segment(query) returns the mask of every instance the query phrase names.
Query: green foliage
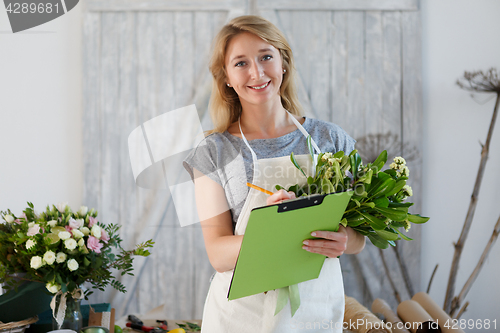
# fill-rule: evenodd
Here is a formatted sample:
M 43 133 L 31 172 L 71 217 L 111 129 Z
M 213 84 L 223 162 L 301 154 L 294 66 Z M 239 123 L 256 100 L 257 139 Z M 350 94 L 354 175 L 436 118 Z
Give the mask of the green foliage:
M 92 284 L 93 288 L 103 291 L 109 285 L 121 292 L 125 292 L 125 286 L 115 279 L 116 273 L 133 275 L 133 256 L 148 256 L 154 243 L 150 240 L 137 245 L 134 249 L 124 250 L 121 246 L 122 239 L 118 235 L 120 226 L 116 224 L 105 225 L 97 220 L 97 210 L 83 207 L 77 212 L 73 212 L 68 205 L 47 206 L 45 211 L 36 214 L 33 204 L 28 201 L 28 207 L 18 217 L 9 210 L 0 212 L 0 217 L 5 222 L 0 224 L 0 283 L 6 283 L 6 289 L 14 289 L 22 280 L 12 278 L 14 273 L 22 272 L 26 273 L 25 279 L 45 283 L 49 292 L 55 293 L 59 290 L 72 292 L 85 282 Z M 84 297 L 88 297 L 93 291 L 87 290 Z
M 294 192 L 297 197 L 318 194 L 336 193 L 351 190 L 353 194 L 342 218 L 341 224 L 350 227 L 369 238 L 374 245 L 382 249 L 395 245 L 394 241 L 402 239 L 407 240 L 413 240 L 402 233 L 401 228 L 408 232 L 412 222 L 418 224 L 427 222 L 430 218 L 408 213 L 408 209 L 413 203 L 404 201 L 413 194 L 411 188 L 406 184 L 409 177 L 409 170 L 404 159 L 400 157 L 396 157 L 387 170 L 382 170 L 387 161 L 387 151 L 383 150 L 374 162 L 364 165 L 360 156 L 354 149 L 348 156 L 342 150 L 334 154 L 328 152 L 319 154 L 314 176 L 307 177 L 304 171 L 297 162 L 293 153 L 291 155 L 291 161 L 307 179 L 305 186 L 294 185 L 285 190 Z M 308 147 L 312 158 L 314 159 L 314 153 L 311 144 L 311 140 L 308 136 Z M 281 185 L 276 185 L 276 190 L 283 189 Z

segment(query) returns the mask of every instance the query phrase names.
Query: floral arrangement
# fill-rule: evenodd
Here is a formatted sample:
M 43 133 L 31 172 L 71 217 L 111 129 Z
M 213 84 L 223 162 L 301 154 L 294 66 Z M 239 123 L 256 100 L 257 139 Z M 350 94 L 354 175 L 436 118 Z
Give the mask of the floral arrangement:
M 387 161 L 387 151 L 383 151 L 374 162 L 364 165 L 357 151 L 353 150 L 348 156 L 342 150 L 334 154 L 330 152 L 319 154 L 314 177 L 307 176 L 296 160 L 293 153 L 290 157 L 292 162 L 308 180 L 305 186 L 294 185 L 285 190 L 294 192 L 296 197 L 341 192 L 352 189 L 353 193 L 340 223 L 344 226 L 348 226 L 368 237 L 375 246 L 383 249 L 395 245 L 394 241 L 401 239 L 412 240 L 399 229 L 404 228 L 407 232 L 413 223 L 425 223 L 430 218 L 408 213 L 408 209 L 414 203 L 404 201 L 413 194 L 411 187 L 406 184 L 410 173 L 404 158 L 396 157 L 387 170 L 381 171 Z M 314 153 L 311 143 L 311 137 L 307 139 L 310 155 L 314 160 Z M 277 190 L 284 189 L 281 185 L 276 185 Z
M 151 253 L 147 250 L 155 244 L 150 240 L 138 245 L 133 250 L 125 251 L 120 245 L 122 240 L 117 233 L 119 226 L 115 224 L 105 225 L 97 220 L 97 211 L 83 206 L 77 212 L 73 212 L 68 205 L 64 203 L 47 207 L 45 211 L 39 214 L 35 212 L 33 204 L 28 202 L 28 207 L 18 217 L 9 210 L 0 212 L 0 216 L 5 222 L 0 224 L 0 283 L 6 283 L 5 289 L 15 288 L 21 281 L 13 277 L 13 273 L 27 273 L 23 279 L 44 283 L 48 291 L 53 294 L 60 293 L 74 293 L 85 282 L 89 282 L 94 288 L 103 291 L 108 284 L 122 292 L 126 291 L 124 286 L 114 276 L 112 270 L 118 270 L 122 275 L 127 274 L 132 275 L 133 255 L 147 256 Z M 90 289 L 85 291 L 85 299 L 94 291 Z M 120 249 L 117 254 L 113 253 L 112 248 Z

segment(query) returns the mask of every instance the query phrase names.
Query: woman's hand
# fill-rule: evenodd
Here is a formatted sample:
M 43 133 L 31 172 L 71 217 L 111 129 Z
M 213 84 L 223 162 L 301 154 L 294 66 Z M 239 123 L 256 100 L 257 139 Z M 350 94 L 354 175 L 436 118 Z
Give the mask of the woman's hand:
M 337 232 L 327 231 L 316 231 L 310 234 L 320 239 L 310 239 L 303 242 L 303 249 L 307 251 L 324 255 L 328 257 L 337 257 L 343 254 L 358 254 L 364 247 L 366 238 L 349 227 L 345 228 L 341 224 Z
M 270 205 L 282 202 L 282 201 L 296 198 L 295 193 L 291 191 L 288 192 L 283 189 L 281 189 L 268 197 L 267 200 L 267 205 Z

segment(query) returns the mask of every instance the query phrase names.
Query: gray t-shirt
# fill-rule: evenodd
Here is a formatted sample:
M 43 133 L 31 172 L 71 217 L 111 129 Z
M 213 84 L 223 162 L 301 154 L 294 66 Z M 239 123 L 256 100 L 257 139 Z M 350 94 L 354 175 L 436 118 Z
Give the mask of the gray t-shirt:
M 222 133 L 213 133 L 207 136 L 188 156 L 184 161 L 184 166 L 193 180 L 193 167 L 222 186 L 225 192 L 226 198 L 231 211 L 233 222 L 233 231 L 249 190 L 245 182 L 252 182 L 253 174 L 253 162 L 251 152 L 241 138 L 232 135 L 226 131 Z M 354 148 L 355 140 L 348 135 L 342 128 L 335 124 L 311 118 L 306 118 L 302 125 L 316 143 L 322 152 L 332 152 L 343 151 L 349 154 Z M 266 139 L 255 139 L 248 142 L 259 159 L 289 156 L 292 152 L 296 155 L 309 154 L 306 138 L 298 128 L 297 130 L 276 138 Z

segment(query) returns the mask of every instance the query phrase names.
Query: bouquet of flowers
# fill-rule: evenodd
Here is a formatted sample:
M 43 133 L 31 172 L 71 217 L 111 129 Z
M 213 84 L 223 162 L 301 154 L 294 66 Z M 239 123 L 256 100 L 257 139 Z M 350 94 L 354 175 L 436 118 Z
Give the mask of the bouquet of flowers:
M 285 190 L 294 192 L 297 197 L 315 194 L 326 194 L 352 190 L 353 194 L 340 222 L 344 226 L 348 226 L 368 237 L 375 246 L 383 249 L 395 245 L 394 241 L 401 239 L 408 240 L 413 240 L 401 232 L 401 227 L 408 231 L 413 223 L 425 223 L 430 218 L 408 213 L 408 209 L 414 203 L 404 201 L 413 194 L 412 189 L 406 183 L 409 178 L 409 170 L 403 157 L 396 157 L 387 170 L 382 170 L 387 160 L 387 151 L 383 151 L 374 162 L 364 165 L 358 153 L 355 149 L 347 156 L 342 150 L 334 154 L 330 152 L 319 154 L 314 177 L 306 175 L 292 153 L 290 157 L 292 162 L 308 180 L 305 186 L 294 185 Z M 311 143 L 311 137 L 307 139 L 310 155 L 314 160 L 314 153 Z M 277 190 L 283 189 L 281 185 L 276 185 Z
M 147 256 L 151 253 L 147 250 L 155 244 L 150 240 L 138 245 L 133 250 L 125 251 L 120 245 L 122 240 L 117 233 L 119 226 L 115 224 L 105 225 L 97 220 L 97 211 L 83 206 L 77 212 L 73 212 L 66 203 L 46 207 L 45 211 L 39 214 L 35 212 L 33 204 L 28 202 L 28 206 L 21 215 L 16 216 L 9 210 L 0 212 L 0 216 L 5 222 L 0 224 L 0 282 L 5 284 L 4 289 L 14 289 L 21 281 L 13 277 L 13 273 L 27 273 L 23 279 L 44 283 L 48 291 L 53 294 L 74 294 L 84 282 L 89 282 L 96 289 L 103 291 L 106 286 L 110 285 L 121 292 L 126 292 L 125 287 L 114 276 L 112 270 L 118 270 L 122 275 L 127 274 L 132 275 L 133 255 Z M 86 299 L 93 292 L 90 288 L 83 295 Z M 112 248 L 120 249 L 117 254 L 113 253 Z

